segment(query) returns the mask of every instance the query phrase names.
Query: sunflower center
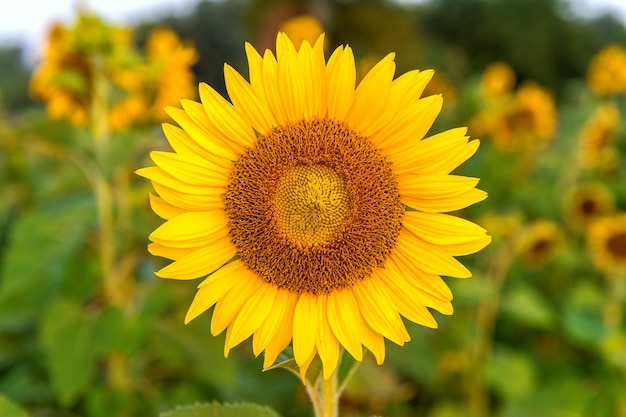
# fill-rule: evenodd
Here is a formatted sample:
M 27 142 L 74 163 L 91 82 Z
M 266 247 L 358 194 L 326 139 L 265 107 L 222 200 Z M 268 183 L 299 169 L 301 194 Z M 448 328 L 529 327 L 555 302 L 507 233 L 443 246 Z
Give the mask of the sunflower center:
M 292 125 L 274 128 L 268 135 L 260 135 L 253 148 L 247 150 L 234 165 L 224 198 L 231 238 L 243 263 L 266 282 L 296 293 L 329 293 L 342 288 L 348 288 L 371 274 L 373 269 L 382 265 L 393 248 L 402 225 L 401 221 L 404 210 L 390 162 L 365 137 L 361 137 L 340 122 L 324 119 L 298 122 Z
M 275 215 L 278 230 L 290 241 L 299 247 L 311 247 L 317 244 L 329 243 L 350 216 L 351 208 L 350 198 L 343 180 L 333 169 L 320 165 L 312 166 L 296 166 L 279 180 L 275 196 Z
M 626 233 L 619 233 L 610 237 L 607 242 L 607 247 L 611 254 L 617 258 L 622 259 L 622 260 L 626 259 Z

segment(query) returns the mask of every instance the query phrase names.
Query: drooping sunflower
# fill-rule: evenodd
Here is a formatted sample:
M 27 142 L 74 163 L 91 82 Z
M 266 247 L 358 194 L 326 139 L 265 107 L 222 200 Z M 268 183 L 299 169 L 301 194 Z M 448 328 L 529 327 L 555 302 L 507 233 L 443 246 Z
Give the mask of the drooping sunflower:
M 605 272 L 626 271 L 626 213 L 621 213 L 617 214 L 600 219 L 592 223 L 589 230 L 587 242 L 593 264 L 600 270 Z
M 401 317 L 429 327 L 438 326 L 429 309 L 452 314 L 452 294 L 441 276 L 468 278 L 472 273 L 453 257 L 477 252 L 492 240 L 480 226 L 444 212 L 459 210 L 484 199 L 487 193 L 475 188 L 479 179 L 449 174 L 477 151 L 479 141 L 469 141 L 464 128 L 452 129 L 423 140 L 443 105 L 441 96 L 420 97 L 433 72 L 414 70 L 394 79 L 394 54 L 384 57 L 355 88 L 355 60 L 350 46 L 339 46 L 325 62 L 322 34 L 312 47 L 306 40 L 297 49 L 283 32 L 278 34 L 275 55 L 267 49 L 262 57 L 250 44 L 246 44 L 250 82 L 225 64 L 225 80 L 230 102 L 205 83 L 200 85 L 200 103 L 183 99 L 181 109 L 168 107 L 168 113 L 181 127 L 164 124 L 164 132 L 174 152 L 151 152 L 155 166 L 138 170 L 138 174 L 151 180 L 158 196 L 151 195 L 152 210 L 167 221 L 150 235 L 149 252 L 175 261 L 156 273 L 160 277 L 186 280 L 204 277 L 185 318 L 187 323 L 214 305 L 210 332 L 216 335 L 226 330 L 225 353 L 251 336 L 254 355 L 265 352 L 264 368 L 273 364 L 279 353 L 292 343 L 295 360 L 303 375 L 316 354 L 322 361 L 324 378 L 329 378 L 337 366 L 342 348 L 361 361 L 364 345 L 381 364 L 385 355 L 384 338 L 401 345 L 410 339 Z

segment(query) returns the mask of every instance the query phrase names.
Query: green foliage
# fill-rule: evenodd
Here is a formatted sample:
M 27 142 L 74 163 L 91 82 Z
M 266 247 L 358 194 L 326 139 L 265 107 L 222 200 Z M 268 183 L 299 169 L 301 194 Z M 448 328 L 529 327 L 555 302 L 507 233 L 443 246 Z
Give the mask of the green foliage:
M 26 412 L 10 401 L 4 396 L 0 395 L 0 414 L 4 417 L 28 417 L 28 414 Z
M 255 404 L 225 404 L 214 403 L 210 404 L 203 404 L 181 407 L 173 411 L 160 414 L 160 417 L 278 417 L 278 415 L 269 408 L 260 406 Z

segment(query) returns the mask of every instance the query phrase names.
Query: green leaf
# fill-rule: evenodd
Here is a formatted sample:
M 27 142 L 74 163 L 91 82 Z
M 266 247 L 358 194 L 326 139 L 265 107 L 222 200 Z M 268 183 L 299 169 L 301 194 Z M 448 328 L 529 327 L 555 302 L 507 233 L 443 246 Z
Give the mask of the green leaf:
M 161 413 L 159 417 L 278 417 L 280 416 L 268 407 L 250 403 L 232 404 L 227 404 L 214 403 L 210 404 L 201 404 L 184 406 L 172 411 Z
M 513 316 L 521 322 L 540 329 L 548 329 L 553 327 L 555 322 L 555 315 L 549 304 L 546 300 L 539 292 L 532 288 L 527 286 L 523 286 L 512 289 L 504 298 L 503 305 L 503 311 Z
M 0 416 L 7 417 L 27 417 L 29 416 L 24 410 L 20 408 L 12 402 L 2 395 L 0 395 Z
M 504 348 L 498 348 L 494 353 L 492 361 L 487 364 L 485 371 L 485 376 L 490 386 L 507 398 L 521 398 L 533 391 L 536 384 L 536 371 L 532 360 L 526 355 Z
M 73 263 L 86 238 L 90 225 L 94 222 L 93 202 L 91 196 L 80 195 L 52 202 L 48 205 L 22 214 L 16 218 L 8 233 L 8 249 L 4 252 L 0 270 L 0 328 L 14 328 L 36 318 L 42 307 L 59 292 L 68 267 Z
M 356 371 L 361 363 L 345 352 L 343 352 L 339 365 L 338 370 L 338 391 L 339 393 L 343 392 L 350 380 L 355 371 Z
M 94 362 L 96 354 L 93 344 L 95 327 L 92 319 L 85 316 L 84 311 L 75 303 L 60 299 L 50 304 L 45 310 L 41 326 L 41 341 L 52 383 L 52 387 L 62 405 L 71 407 L 82 393 L 86 392 L 93 379 L 95 372 Z

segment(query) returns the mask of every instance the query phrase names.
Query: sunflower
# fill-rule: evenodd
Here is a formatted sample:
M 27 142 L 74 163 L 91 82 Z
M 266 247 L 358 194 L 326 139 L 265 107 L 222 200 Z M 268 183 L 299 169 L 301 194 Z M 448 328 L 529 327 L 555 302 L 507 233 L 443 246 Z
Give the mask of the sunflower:
M 449 174 L 477 151 L 479 141 L 469 141 L 464 128 L 452 129 L 422 140 L 442 107 L 441 96 L 420 97 L 433 71 L 411 71 L 395 79 L 394 53 L 384 57 L 355 88 L 355 60 L 350 46 L 339 46 L 325 62 L 322 34 L 312 46 L 307 40 L 297 49 L 283 32 L 277 35 L 276 56 L 268 49 L 262 57 L 250 44 L 246 44 L 250 81 L 225 64 L 225 80 L 230 102 L 205 83 L 200 85 L 200 103 L 183 99 L 181 108 L 166 109 L 180 127 L 164 123 L 164 132 L 174 152 L 151 152 L 155 166 L 139 169 L 138 174 L 151 180 L 158 196 L 151 195 L 152 210 L 167 221 L 150 234 L 149 252 L 175 261 L 155 273 L 160 277 L 187 280 L 205 276 L 185 317 L 187 323 L 214 305 L 210 329 L 214 336 L 226 330 L 225 353 L 251 336 L 254 355 L 265 352 L 264 367 L 269 367 L 290 343 L 303 376 L 316 354 L 322 361 L 324 378 L 329 378 L 337 366 L 342 348 L 360 362 L 364 345 L 381 364 L 385 357 L 384 338 L 401 345 L 410 339 L 401 317 L 431 328 L 438 326 L 429 309 L 452 314 L 452 294 L 440 275 L 467 279 L 472 273 L 453 257 L 477 252 L 492 240 L 481 226 L 443 212 L 459 210 L 484 199 L 487 193 L 475 188 L 478 179 Z
M 531 268 L 537 268 L 542 266 L 552 259 L 558 250 L 563 240 L 562 233 L 560 229 L 556 223 L 550 220 L 544 219 L 540 219 L 528 224 L 522 232 L 517 243 L 517 253 L 519 257 L 525 265 Z
M 553 139 L 557 124 L 557 114 L 554 99 L 548 91 L 537 84 L 532 82 L 527 82 L 522 85 L 512 94 L 502 96 L 499 101 L 493 101 L 489 103 L 486 109 L 475 116 L 470 121 L 473 133 L 489 135 L 498 149 L 505 151 L 509 151 L 521 149 L 531 150 L 544 145 Z
M 308 14 L 294 16 L 281 24 L 279 30 L 287 35 L 297 49 L 305 39 L 312 44 L 324 31 L 321 22 L 313 16 Z
M 611 272 L 617 270 L 626 271 L 626 213 L 621 212 L 617 214 L 600 219 L 591 224 L 588 234 L 588 247 L 594 265 L 599 269 L 606 272 Z
M 601 49 L 592 59 L 589 66 L 587 74 L 587 83 L 591 91 L 600 96 L 604 96 L 622 93 L 626 93 L 626 50 L 623 46 L 615 44 L 610 44 Z
M 507 63 L 501 62 L 493 62 L 486 67 L 481 75 L 480 86 L 481 95 L 488 101 L 497 101 L 509 95 L 513 89 L 516 79 L 514 70 Z
M 587 121 L 586 121 L 579 134 L 577 152 L 577 157 L 581 165 L 587 169 L 591 169 L 597 167 L 605 169 L 610 163 L 613 158 L 613 154 L 616 153 L 615 147 L 615 143 L 621 119 L 619 110 L 616 104 L 608 102 L 599 106 Z
M 583 231 L 587 229 L 591 223 L 600 218 L 611 214 L 614 208 L 614 198 L 610 189 L 603 182 L 587 182 L 574 187 L 567 192 L 564 198 L 564 217 L 570 227 L 576 231 Z

